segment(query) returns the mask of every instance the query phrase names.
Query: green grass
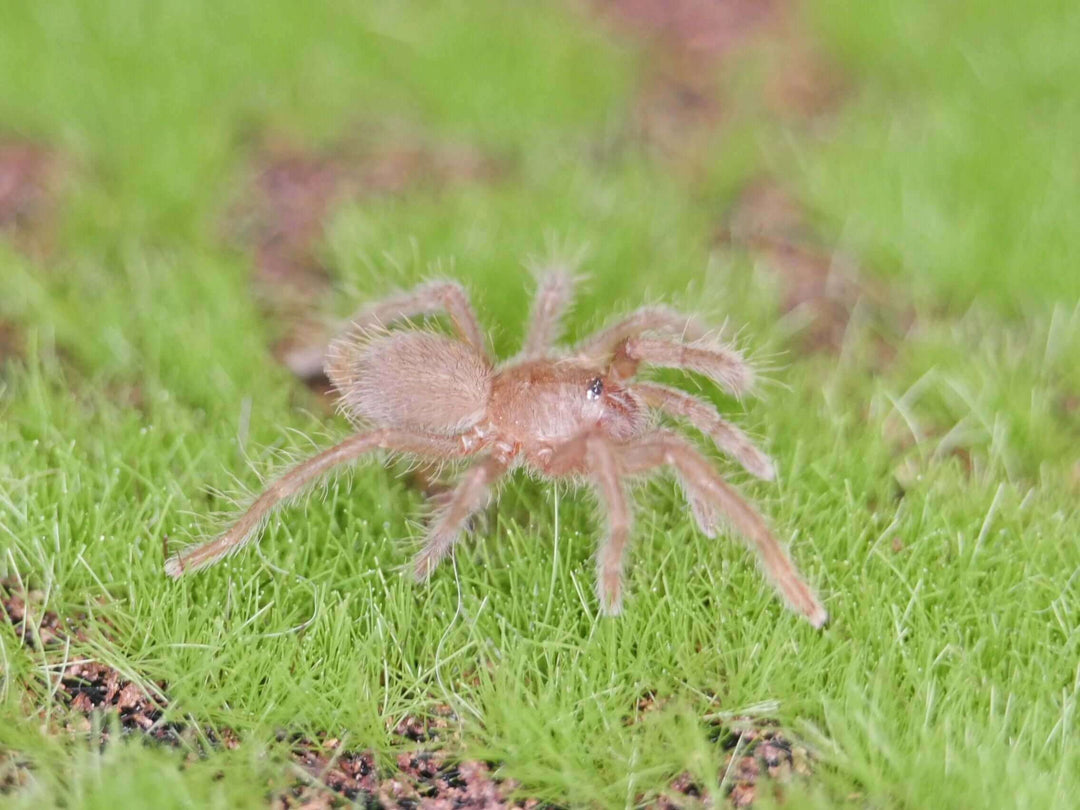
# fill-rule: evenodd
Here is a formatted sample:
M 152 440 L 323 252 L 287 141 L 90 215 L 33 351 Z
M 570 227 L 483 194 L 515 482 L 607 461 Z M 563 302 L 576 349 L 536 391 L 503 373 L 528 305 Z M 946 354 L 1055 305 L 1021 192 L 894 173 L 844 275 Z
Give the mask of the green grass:
M 0 375 L 0 573 L 42 590 L 50 610 L 109 620 L 69 652 L 103 661 L 142 682 L 167 681 L 173 716 L 236 729 L 243 745 L 182 768 L 184 754 L 124 743 L 100 751 L 64 730 L 46 662 L 0 625 L 0 748 L 32 762 L 31 784 L 0 803 L 79 806 L 259 806 L 288 776 L 276 730 L 325 731 L 390 758 L 392 721 L 448 701 L 461 717 L 462 754 L 494 758 L 531 793 L 570 806 L 627 806 L 685 770 L 715 785 L 717 755 L 702 718 L 752 713 L 778 719 L 817 754 L 814 777 L 787 790 L 790 807 L 1068 807 L 1079 791 L 1080 529 L 1077 395 L 1080 391 L 1080 263 L 1075 59 L 1077 12 L 1062 2 L 1028 6 L 1022 18 L 893 3 L 872 8 L 822 0 L 813 7 L 828 42 L 856 79 L 856 97 L 825 130 L 781 132 L 757 120 L 717 143 L 714 165 L 693 181 L 619 140 L 639 62 L 594 25 L 555 6 L 530 9 L 528 27 L 495 3 L 351 13 L 334 4 L 301 13 L 232 4 L 228 13 L 189 3 L 147 10 L 119 0 L 100 5 L 25 4 L 6 12 L 0 47 L 0 124 L 58 145 L 71 160 L 55 253 L 36 261 L 0 245 L 0 317 L 21 326 L 27 346 Z M 741 404 L 705 391 L 763 440 L 782 470 L 778 485 L 754 484 L 717 458 L 771 518 L 835 617 L 823 634 L 783 611 L 738 540 L 700 536 L 670 480 L 641 491 L 625 616 L 598 618 L 590 559 L 598 532 L 589 495 L 515 477 L 478 535 L 423 589 L 398 572 L 419 534 L 420 497 L 394 471 L 368 465 L 272 522 L 258 547 L 179 585 L 162 576 L 162 545 L 214 530 L 213 514 L 282 463 L 346 433 L 269 355 L 274 330 L 250 295 L 248 258 L 220 245 L 218 219 L 243 178 L 252 135 L 267 129 L 313 145 L 333 141 L 365 121 L 402 121 L 434 138 L 463 139 L 508 156 L 513 168 L 497 182 L 347 206 L 329 224 L 324 251 L 342 293 L 325 307 L 342 315 L 359 300 L 441 268 L 468 283 L 500 353 L 514 351 L 531 290 L 523 258 L 587 245 L 589 279 L 567 329 L 573 337 L 640 301 L 662 298 L 740 327 L 748 349 L 775 367 L 760 399 Z M 773 278 L 745 256 L 709 246 L 735 186 L 758 169 L 779 172 L 812 208 L 819 227 L 888 279 L 916 319 L 883 367 L 872 320 L 855 318 L 839 357 L 799 354 Z M 671 699 L 644 723 L 624 723 L 646 689 Z

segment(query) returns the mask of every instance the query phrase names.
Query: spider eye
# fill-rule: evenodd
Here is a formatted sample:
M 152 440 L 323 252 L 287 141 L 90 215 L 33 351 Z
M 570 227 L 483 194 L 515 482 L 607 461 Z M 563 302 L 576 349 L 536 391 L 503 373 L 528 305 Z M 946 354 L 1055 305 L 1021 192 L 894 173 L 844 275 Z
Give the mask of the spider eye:
M 590 400 L 594 400 L 600 397 L 603 391 L 603 383 L 601 378 L 596 378 L 590 382 L 587 391 L 587 398 Z

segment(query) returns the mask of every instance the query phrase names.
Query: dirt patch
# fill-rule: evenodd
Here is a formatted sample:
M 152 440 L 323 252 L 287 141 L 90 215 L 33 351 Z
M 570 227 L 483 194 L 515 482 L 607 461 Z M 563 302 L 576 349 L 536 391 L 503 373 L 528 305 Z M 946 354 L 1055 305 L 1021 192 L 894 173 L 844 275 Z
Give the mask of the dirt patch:
M 315 742 L 303 740 L 297 743 L 292 757 L 311 782 L 293 788 L 273 799 L 274 808 L 311 808 L 332 806 L 342 798 L 371 807 L 396 808 L 422 808 L 464 810 L 468 808 L 534 808 L 549 807 L 536 799 L 514 798 L 519 784 L 495 776 L 491 764 L 473 760 L 453 761 L 439 751 L 422 750 L 399 754 L 396 760 L 396 768 L 379 770 L 371 752 L 355 752 L 343 748 L 337 739 Z
M 826 118 L 840 107 L 850 90 L 850 81 L 826 54 L 814 36 L 799 20 L 797 14 L 789 14 L 781 23 L 771 39 L 771 68 L 767 73 L 763 89 L 766 108 L 776 117 L 789 123 L 802 122 L 813 122 Z
M 0 797 L 25 787 L 29 784 L 31 768 L 30 762 L 16 752 L 10 751 L 0 751 Z
M 409 715 L 394 723 L 391 732 L 404 748 L 393 767 L 378 767 L 372 750 L 346 747 L 341 740 L 323 735 L 316 739 L 281 732 L 279 741 L 289 741 L 289 760 L 296 777 L 286 779 L 288 787 L 267 799 L 273 808 L 330 808 L 359 802 L 368 807 L 401 808 L 529 808 L 547 807 L 537 799 L 517 798 L 518 783 L 498 776 L 496 763 L 455 759 L 443 749 L 456 742 L 457 719 L 449 706 L 440 706 L 426 719 Z M 99 729 L 101 745 L 108 744 L 114 727 L 122 734 L 136 734 L 147 741 L 188 750 L 190 758 L 206 755 L 211 748 L 238 748 L 241 739 L 230 729 L 199 728 L 193 721 L 165 721 L 167 684 L 160 682 L 144 686 L 127 679 L 118 670 L 95 660 L 75 660 L 62 668 L 56 694 L 71 713 L 62 720 L 62 727 L 72 734 L 85 735 Z M 64 618 L 42 608 L 43 592 L 23 589 L 18 582 L 9 580 L 0 582 L 0 609 L 24 646 L 64 659 L 71 641 L 87 642 L 91 631 L 86 615 Z M 0 793 L 15 791 L 26 784 L 31 763 L 13 753 L 0 757 Z
M 529 810 L 552 807 L 534 798 L 519 798 L 520 784 L 497 775 L 498 764 L 473 760 L 457 760 L 448 755 L 445 749 L 455 745 L 458 720 L 449 706 L 441 705 L 434 709 L 432 716 L 423 718 L 409 715 L 392 725 L 391 733 L 411 749 L 399 753 L 392 768 L 379 770 L 371 751 L 354 751 L 335 738 L 293 738 L 292 743 L 293 760 L 307 778 L 307 784 L 294 786 L 274 799 L 275 808 L 312 808 L 333 806 L 341 797 L 371 807 L 394 808 L 426 808 L 452 810 L 518 808 Z
M 897 341 L 913 320 L 911 308 L 903 303 L 904 297 L 879 280 L 865 276 L 854 259 L 840 252 L 827 249 L 814 234 L 804 210 L 777 182 L 758 179 L 747 187 L 736 202 L 717 239 L 720 244 L 745 250 L 780 282 L 782 312 L 808 322 L 801 335 L 801 348 L 808 352 L 824 351 L 835 352 L 840 348 L 856 307 L 860 306 L 875 328 L 877 360 L 884 365 L 892 359 Z
M 791 122 L 815 119 L 836 108 L 847 85 L 836 66 L 831 63 L 802 17 L 796 0 L 599 0 L 593 4 L 597 14 L 616 30 L 640 41 L 646 50 L 645 66 L 634 114 L 636 128 L 648 143 L 674 154 L 691 153 L 699 140 L 738 112 L 739 103 L 733 94 L 735 70 L 752 63 L 760 74 L 760 86 L 752 95 L 769 115 Z
M 163 682 L 146 688 L 126 678 L 119 671 L 100 662 L 75 659 L 61 668 L 56 694 L 75 715 L 65 723 L 70 731 L 89 732 L 92 726 L 90 719 L 95 713 L 115 715 L 122 732 L 138 731 L 157 741 L 175 745 L 191 741 L 192 736 L 182 724 L 164 722 Z M 89 639 L 90 621 L 85 614 L 62 618 L 54 612 L 41 609 L 45 594 L 36 590 L 25 591 L 14 581 L 2 581 L 0 585 L 0 608 L 19 639 L 28 648 L 58 655 L 61 662 L 70 660 L 64 655 L 70 642 L 86 643 Z M 103 741 L 107 741 L 111 731 L 104 725 L 101 732 Z M 96 626 L 108 631 L 108 626 L 99 619 Z
M 273 800 L 272 807 L 319 807 L 320 794 L 329 794 L 322 797 L 332 801 L 337 797 L 343 797 L 351 801 L 377 795 L 380 785 L 379 773 L 373 756 L 368 752 L 355 752 L 343 749 L 337 739 L 314 741 L 302 738 L 294 741 L 291 755 L 294 764 L 303 772 L 308 781 L 296 785 Z
M 7 358 L 21 356 L 23 348 L 23 337 L 21 331 L 11 322 L 0 318 L 0 367 Z
M 499 763 L 457 758 L 452 752 L 460 749 L 459 720 L 449 705 L 438 705 L 425 717 L 410 715 L 388 721 L 388 731 L 401 745 L 393 764 L 380 766 L 371 750 L 326 734 L 312 737 L 280 731 L 278 741 L 287 745 L 290 774 L 283 780 L 286 786 L 267 797 L 274 810 L 327 808 L 358 804 L 373 808 L 425 808 L 455 810 L 510 808 L 537 810 L 554 806 L 523 794 L 520 784 L 499 774 Z M 232 730 L 201 727 L 190 719 L 166 720 L 167 686 L 164 682 L 138 684 L 105 663 L 75 659 L 62 668 L 56 693 L 70 712 L 61 720 L 63 729 L 80 736 L 98 732 L 101 745 L 107 744 L 113 731 L 188 751 L 188 759 L 206 756 L 212 749 L 236 749 L 242 742 Z M 782 797 L 784 784 L 810 775 L 812 760 L 806 749 L 789 739 L 773 721 L 743 717 L 708 721 L 709 738 L 716 744 L 717 780 L 729 805 L 748 808 L 760 796 Z M 95 624 L 84 614 L 65 619 L 41 608 L 45 595 L 9 580 L 0 582 L 0 609 L 22 643 L 61 662 L 78 649 L 71 641 L 87 642 L 92 634 L 110 633 L 109 625 Z M 709 787 L 696 783 L 689 774 L 680 774 L 663 794 L 650 802 L 639 796 L 640 805 L 664 810 L 715 805 Z M 30 762 L 12 753 L 0 755 L 0 793 L 15 791 L 25 784 Z M 636 723 L 667 706 L 667 699 L 649 692 L 642 696 L 625 722 Z
M 44 146 L 24 141 L 0 138 L 0 235 L 10 238 L 20 250 L 33 254 L 44 251 L 51 241 L 50 231 L 55 212 L 58 186 L 61 178 L 61 161 L 55 152 Z
M 667 153 L 679 154 L 688 150 L 699 136 L 716 128 L 725 120 L 730 105 L 724 95 L 722 83 L 725 68 L 737 50 L 762 32 L 776 13 L 776 3 L 769 0 L 736 0 L 732 2 L 696 2 L 692 0 L 609 0 L 597 4 L 600 15 L 612 23 L 613 27 L 641 41 L 646 49 L 645 68 L 633 113 L 635 129 L 647 143 Z
M 624 25 L 638 36 L 671 50 L 685 52 L 701 58 L 722 59 L 774 20 L 776 15 L 789 4 L 781 0 L 599 0 L 595 4 L 600 14 Z
M 230 213 L 227 229 L 231 239 L 254 254 L 256 294 L 270 317 L 283 325 L 284 337 L 274 346 L 275 355 L 300 377 L 324 389 L 327 383 L 322 375 L 322 351 L 329 337 L 327 325 L 314 314 L 319 300 L 330 291 L 330 275 L 321 254 L 325 225 L 340 205 L 422 190 L 439 190 L 463 183 L 490 182 L 504 174 L 505 164 L 473 147 L 427 143 L 414 138 L 395 138 L 392 146 L 345 144 L 315 152 L 289 144 L 271 143 L 258 150 L 246 191 Z
M 793 126 L 825 120 L 842 103 L 850 83 L 826 54 L 805 16 L 800 0 L 594 0 L 593 9 L 616 30 L 641 41 L 646 53 L 635 115 L 635 131 L 696 179 L 717 161 L 717 132 L 730 122 L 778 121 Z M 776 182 L 758 181 L 747 186 L 719 237 L 722 244 L 751 252 L 781 280 L 782 310 L 810 324 L 801 333 L 803 348 L 813 351 L 838 349 L 857 304 L 885 305 L 887 294 L 883 287 L 862 277 L 854 260 L 826 248 L 815 238 L 802 209 Z M 883 358 L 892 351 L 885 340 L 878 348 Z
M 0 609 L 22 643 L 30 649 L 37 650 L 53 649 L 61 645 L 69 638 L 80 641 L 87 641 L 80 617 L 63 621 L 54 611 L 44 611 L 40 607 L 45 595 L 40 591 L 25 591 L 13 580 L 0 581 Z
M 764 795 L 779 801 L 783 800 L 785 786 L 794 779 L 810 777 L 811 773 L 811 757 L 806 749 L 788 739 L 774 722 L 757 718 L 742 717 L 713 724 L 711 736 L 723 752 L 717 773 L 717 780 L 728 805 L 737 808 L 751 807 L 758 798 Z M 690 774 L 684 772 L 673 781 L 668 792 L 656 799 L 650 806 L 659 810 L 676 810 L 689 807 L 715 807 L 718 803 L 708 788 L 696 782 Z
M 743 716 L 730 717 L 706 716 L 704 725 L 709 741 L 715 745 L 715 784 L 719 785 L 723 800 L 712 794 L 713 786 L 700 783 L 688 772 L 680 773 L 660 795 L 649 801 L 639 794 L 636 804 L 656 810 L 675 810 L 681 808 L 717 807 L 724 803 L 737 808 L 751 807 L 758 797 L 766 795 L 782 801 L 784 787 L 796 779 L 809 778 L 812 774 L 813 758 L 807 749 L 785 734 L 777 722 L 768 718 Z M 632 713 L 623 718 L 626 725 L 633 725 L 645 722 L 669 705 L 670 698 L 647 689 L 636 702 Z

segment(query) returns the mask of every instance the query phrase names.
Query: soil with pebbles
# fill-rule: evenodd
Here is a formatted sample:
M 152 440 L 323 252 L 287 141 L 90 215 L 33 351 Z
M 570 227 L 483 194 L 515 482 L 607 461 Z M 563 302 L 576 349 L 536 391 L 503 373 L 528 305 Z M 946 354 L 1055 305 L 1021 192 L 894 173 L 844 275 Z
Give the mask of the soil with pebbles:
M 458 720 L 445 705 L 428 718 L 404 717 L 390 731 L 408 749 L 399 754 L 393 767 L 377 767 L 372 751 L 347 747 L 339 740 L 325 735 L 315 738 L 281 732 L 278 741 L 286 743 L 292 775 L 286 787 L 267 798 L 272 808 L 324 808 L 344 806 L 358 802 L 370 807 L 469 810 L 473 808 L 532 808 L 550 807 L 536 799 L 520 798 L 518 783 L 499 777 L 497 763 L 453 759 L 444 749 Z M 68 710 L 61 720 L 63 730 L 74 735 L 98 734 L 101 744 L 108 744 L 113 734 L 136 735 L 147 741 L 186 750 L 189 757 L 201 757 L 216 748 L 235 749 L 242 741 L 231 729 L 201 728 L 191 719 L 166 719 L 167 684 L 133 682 L 116 669 L 101 662 L 77 658 L 64 666 L 55 695 Z M 44 593 L 24 590 L 18 582 L 0 580 L 0 612 L 24 646 L 62 661 L 72 642 L 84 642 L 111 630 L 81 614 L 65 618 L 41 608 Z M 0 752 L 0 795 L 23 788 L 31 761 L 12 752 Z
M 555 806 L 527 794 L 518 783 L 499 774 L 499 763 L 453 757 L 460 723 L 450 706 L 440 705 L 428 717 L 405 716 L 388 729 L 402 747 L 392 765 L 380 767 L 372 751 L 325 734 L 312 737 L 282 730 L 277 737 L 288 752 L 286 786 L 267 796 L 274 810 L 331 808 L 359 804 L 374 808 L 427 808 L 434 810 L 502 809 L 538 810 Z M 200 727 L 193 719 L 168 715 L 167 683 L 135 682 L 105 663 L 75 657 L 63 666 L 56 695 L 67 710 L 60 719 L 62 729 L 75 736 L 98 734 L 103 745 L 115 734 L 137 736 L 146 741 L 187 751 L 189 759 L 207 755 L 213 749 L 235 749 L 242 741 L 231 729 Z M 729 806 L 749 808 L 762 791 L 779 798 L 790 779 L 809 776 L 811 760 L 805 749 L 788 739 L 774 723 L 752 717 L 706 723 L 717 752 L 717 781 Z M 109 624 L 81 613 L 66 618 L 42 608 L 44 593 L 25 589 L 15 580 L 0 580 L 0 613 L 23 645 L 62 663 L 75 645 L 113 634 Z M 640 797 L 640 804 L 660 810 L 715 805 L 709 789 L 685 773 L 675 778 L 657 798 Z M 33 761 L 14 752 L 0 752 L 0 795 L 23 788 Z M 629 724 L 663 707 L 664 701 L 649 693 L 638 702 Z

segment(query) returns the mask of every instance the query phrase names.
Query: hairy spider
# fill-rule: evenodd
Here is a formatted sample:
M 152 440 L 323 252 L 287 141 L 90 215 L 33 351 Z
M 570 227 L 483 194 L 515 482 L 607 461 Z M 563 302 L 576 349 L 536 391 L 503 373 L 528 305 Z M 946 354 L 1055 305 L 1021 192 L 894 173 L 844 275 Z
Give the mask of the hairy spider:
M 585 479 L 595 487 L 608 518 L 607 535 L 597 554 L 597 594 L 604 613 L 620 613 L 624 559 L 633 517 L 623 479 L 672 467 L 701 530 L 711 538 L 724 517 L 755 546 L 764 569 L 791 608 L 821 628 L 829 615 L 757 512 L 684 437 L 650 425 L 652 408 L 688 422 L 760 479 L 774 478 L 773 462 L 709 404 L 680 390 L 634 379 L 642 366 L 677 368 L 706 376 L 737 395 L 747 391 L 753 380 L 752 370 L 734 349 L 708 339 L 696 320 L 664 307 L 643 307 L 566 350 L 556 348 L 561 316 L 571 302 L 574 278 L 559 270 L 541 277 L 521 355 L 500 365 L 491 357 L 464 288 L 452 281 L 433 281 L 361 309 L 347 332 L 328 347 L 326 372 L 340 395 L 340 409 L 362 428 L 357 434 L 297 465 L 271 484 L 228 531 L 210 542 L 180 552 L 166 561 L 165 570 L 172 578 L 200 569 L 239 549 L 256 535 L 267 514 L 333 468 L 379 450 L 435 462 L 475 458 L 435 514 L 414 564 L 415 577 L 422 582 L 452 550 L 471 515 L 487 504 L 491 490 L 510 469 L 522 465 L 543 477 Z M 457 337 L 429 331 L 389 328 L 414 316 L 448 314 Z

